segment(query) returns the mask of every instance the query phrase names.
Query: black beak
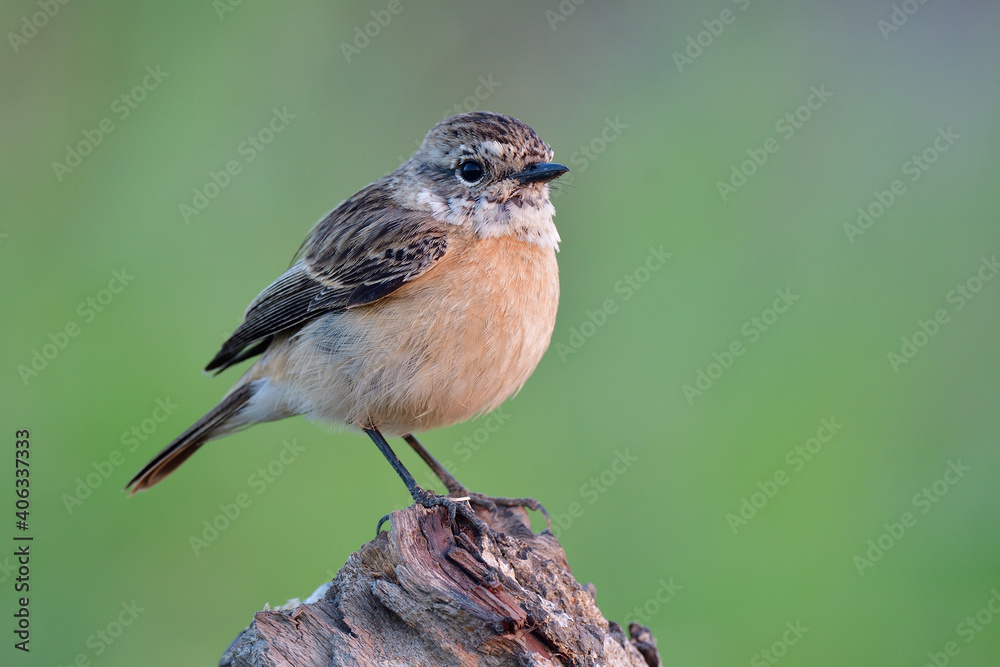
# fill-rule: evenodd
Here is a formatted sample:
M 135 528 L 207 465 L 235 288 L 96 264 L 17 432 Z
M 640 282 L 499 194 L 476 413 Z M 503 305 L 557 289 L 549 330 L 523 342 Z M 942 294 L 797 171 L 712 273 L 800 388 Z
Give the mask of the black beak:
M 568 168 L 560 164 L 542 162 L 530 166 L 523 171 L 512 176 L 524 185 L 539 182 L 546 183 L 570 171 Z

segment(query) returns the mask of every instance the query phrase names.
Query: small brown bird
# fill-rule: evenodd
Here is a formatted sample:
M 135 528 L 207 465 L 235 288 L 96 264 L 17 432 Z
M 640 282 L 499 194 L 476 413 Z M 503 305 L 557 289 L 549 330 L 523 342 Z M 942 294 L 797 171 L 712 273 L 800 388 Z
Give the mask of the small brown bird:
M 556 251 L 559 240 L 547 183 L 569 170 L 551 162 L 553 152 L 525 123 L 503 114 L 476 112 L 452 116 L 433 127 L 414 156 L 390 174 L 362 189 L 318 222 L 298 252 L 294 265 L 250 303 L 242 322 L 205 369 L 218 372 L 253 356 L 261 356 L 219 403 L 143 467 L 127 485 L 134 493 L 159 483 L 206 442 L 259 423 L 301 414 L 312 420 L 358 427 L 369 435 L 405 483 L 414 500 L 426 506 L 445 505 L 454 516 L 456 505 L 419 487 L 382 436 L 402 435 L 455 495 L 469 494 L 420 444 L 412 433 L 453 424 L 495 409 L 525 383 L 548 347 L 555 321 L 559 291 Z

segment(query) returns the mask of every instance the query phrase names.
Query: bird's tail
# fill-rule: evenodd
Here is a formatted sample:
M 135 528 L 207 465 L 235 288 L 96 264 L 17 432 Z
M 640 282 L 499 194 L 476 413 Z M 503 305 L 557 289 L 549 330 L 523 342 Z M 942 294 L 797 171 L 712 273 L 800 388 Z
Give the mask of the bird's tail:
M 125 488 L 131 488 L 130 495 L 153 486 L 169 475 L 205 443 L 212 439 L 232 432 L 248 424 L 242 424 L 232 418 L 248 404 L 254 393 L 252 383 L 244 383 L 235 388 L 217 405 L 160 452 L 129 481 Z

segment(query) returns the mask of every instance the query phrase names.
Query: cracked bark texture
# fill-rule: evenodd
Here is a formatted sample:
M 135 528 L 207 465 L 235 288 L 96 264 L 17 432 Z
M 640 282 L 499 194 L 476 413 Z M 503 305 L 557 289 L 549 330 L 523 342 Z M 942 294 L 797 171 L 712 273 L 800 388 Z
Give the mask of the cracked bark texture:
M 305 603 L 292 602 L 282 608 L 257 612 L 250 626 L 237 637 L 219 663 L 220 667 L 403 666 L 601 666 L 657 667 L 661 665 L 655 641 L 648 629 L 633 622 L 628 634 L 617 624 L 606 620 L 597 607 L 591 590 L 575 581 L 560 544 L 549 531 L 534 535 L 524 509 L 498 506 L 497 516 L 479 514 L 491 527 L 482 537 L 461 516 L 448 526 L 446 509 L 412 506 L 391 514 L 391 531 L 382 533 L 351 555 L 332 583 L 325 585 Z

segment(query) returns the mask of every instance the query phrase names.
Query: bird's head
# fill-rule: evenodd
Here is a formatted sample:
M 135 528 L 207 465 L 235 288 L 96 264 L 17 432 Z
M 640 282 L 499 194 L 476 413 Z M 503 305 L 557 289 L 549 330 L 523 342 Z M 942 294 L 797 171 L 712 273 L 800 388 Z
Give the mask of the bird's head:
M 569 171 L 567 167 L 552 162 L 553 152 L 528 125 L 510 116 L 489 112 L 472 112 L 449 117 L 430 129 L 417 153 L 397 171 L 397 186 L 404 188 L 408 206 L 429 212 L 437 218 L 452 224 L 468 226 L 481 237 L 512 235 L 527 241 L 550 247 L 557 247 L 559 237 L 552 220 L 554 209 L 550 201 L 548 182 Z

